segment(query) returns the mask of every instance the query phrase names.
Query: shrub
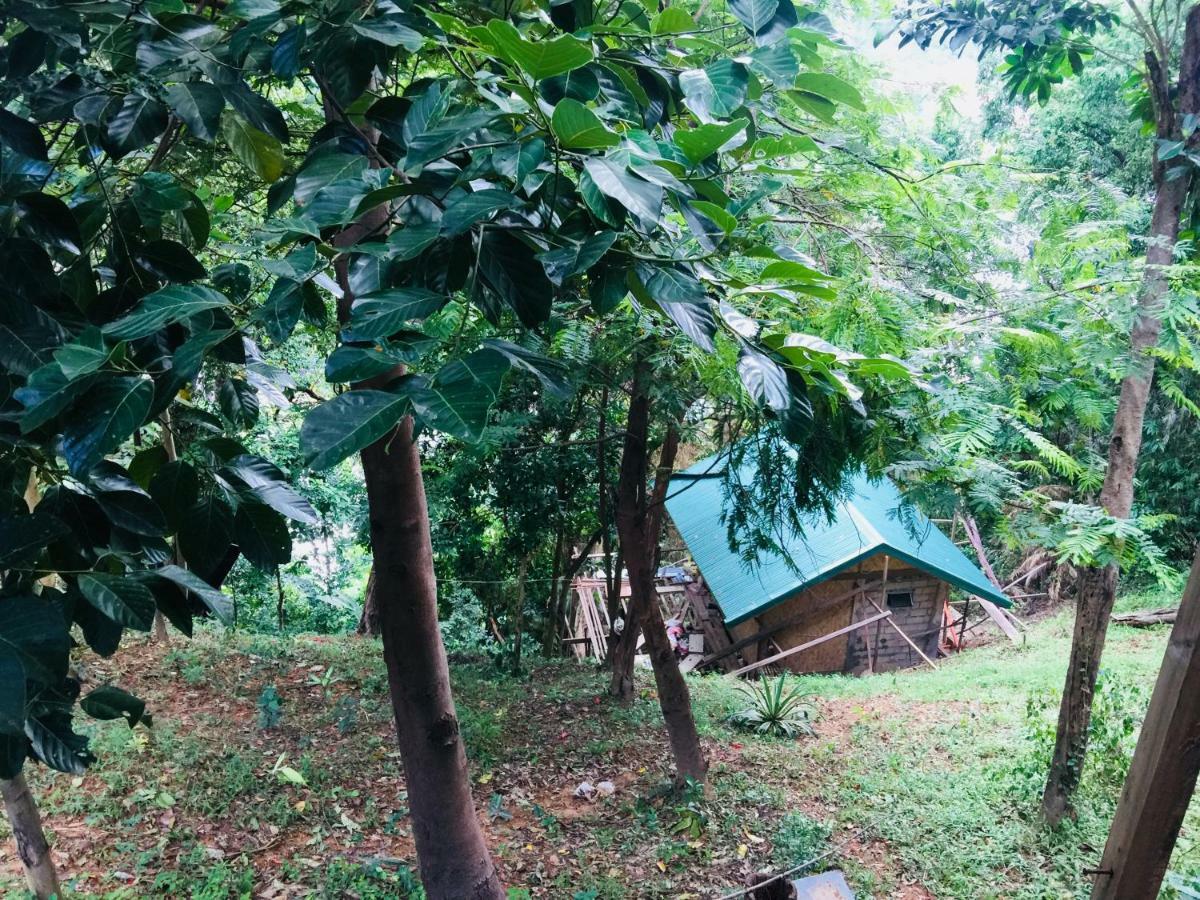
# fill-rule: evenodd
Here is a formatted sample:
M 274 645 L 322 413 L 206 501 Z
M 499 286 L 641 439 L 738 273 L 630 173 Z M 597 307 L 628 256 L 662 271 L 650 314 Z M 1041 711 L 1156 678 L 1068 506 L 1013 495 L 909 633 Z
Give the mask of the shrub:
M 814 734 L 811 708 L 803 704 L 804 692 L 797 686 L 788 688 L 786 674 L 774 679 L 764 678 L 753 684 L 743 686 L 742 691 L 749 703 L 747 707 L 732 714 L 729 718 L 730 723 L 739 728 L 762 734 L 791 738 L 802 734 L 810 736 Z
M 473 592 L 460 586 L 449 588 L 441 601 L 451 612 L 441 620 L 440 626 L 444 645 L 448 654 L 466 656 L 485 656 L 495 641 L 486 629 L 486 617 L 481 601 Z

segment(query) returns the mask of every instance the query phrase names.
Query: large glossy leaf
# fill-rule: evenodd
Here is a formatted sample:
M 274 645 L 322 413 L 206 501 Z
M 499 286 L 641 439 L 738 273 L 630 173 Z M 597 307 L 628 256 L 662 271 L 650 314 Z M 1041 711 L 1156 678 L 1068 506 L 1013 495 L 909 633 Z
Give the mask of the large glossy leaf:
M 143 493 L 125 490 L 103 491 L 96 494 L 96 500 L 113 525 L 134 534 L 152 537 L 162 536 L 167 531 L 167 524 L 163 514 L 154 501 Z
M 145 701 L 115 686 L 106 685 L 95 689 L 80 700 L 80 706 L 85 713 L 96 719 L 106 721 L 120 719 L 124 719 L 131 728 L 135 726 L 141 721 L 149 719 L 145 710 Z
M 618 235 L 612 231 L 604 231 L 589 237 L 579 243 L 572 243 L 538 255 L 546 271 L 547 276 L 555 285 L 560 286 L 569 278 L 582 273 L 593 267 L 613 245 Z
M 327 152 L 311 157 L 297 173 L 293 197 L 296 203 L 301 206 L 307 205 L 317 193 L 335 182 L 360 178 L 368 167 L 368 158 L 360 154 L 351 154 L 336 152 Z
M 181 321 L 203 311 L 226 306 L 229 301 L 224 295 L 210 288 L 198 285 L 171 285 L 146 296 L 131 313 L 104 326 L 102 330 L 109 337 L 121 340 L 134 340 L 151 334 L 175 322 Z
M 861 110 L 865 109 L 864 101 L 859 91 L 852 85 L 837 76 L 831 74 L 806 72 L 796 76 L 795 86 L 798 90 L 817 95 L 832 102 L 849 106 Z
M 712 155 L 741 136 L 749 123 L 747 119 L 740 118 L 731 122 L 722 124 L 708 123 L 689 130 L 678 129 L 673 136 L 673 141 L 692 164 L 699 164 Z
M 397 333 L 413 322 L 422 320 L 440 310 L 449 301 L 447 296 L 418 288 L 397 288 L 367 294 L 355 300 L 352 306 L 347 337 L 352 340 L 365 340 L 384 337 Z
M 89 388 L 96 378 L 93 374 L 72 379 L 65 375 L 58 364 L 51 364 L 39 367 L 31 372 L 25 384 L 14 392 L 14 396 L 26 409 L 20 420 L 22 432 L 27 433 L 50 421 L 70 406 L 79 395 Z
M 233 605 L 229 597 L 209 584 L 192 572 L 175 565 L 166 565 L 154 571 L 154 575 L 168 580 L 197 596 L 220 621 L 227 624 L 232 620 Z
M 167 109 L 157 100 L 141 93 L 132 93 L 126 95 L 107 122 L 106 141 L 108 148 L 114 156 L 120 157 L 146 146 L 165 130 L 167 123 Z
M 57 684 L 67 674 L 70 646 L 68 628 L 59 605 L 41 597 L 11 596 L 0 598 L 0 654 L 20 662 L 26 678 L 48 684 Z
M 257 499 L 274 510 L 296 521 L 314 525 L 317 520 L 317 514 L 308 501 L 293 488 L 284 472 L 265 459 L 251 454 L 234 457 L 225 468 L 248 486 Z
M 38 759 L 51 768 L 70 774 L 82 775 L 95 757 L 88 751 L 88 739 L 71 731 L 71 716 L 63 711 L 30 716 L 26 722 L 25 729 L 31 749 Z
M 0 143 L 21 154 L 32 159 L 47 160 L 47 149 L 45 140 L 37 126 L 0 106 Z
M 599 149 L 615 146 L 619 143 L 619 137 L 605 126 L 598 116 L 582 103 L 576 100 L 568 98 L 560 101 L 555 107 L 551 120 L 552 131 L 561 145 L 569 149 Z
M 166 518 L 169 529 L 173 532 L 177 530 L 187 513 L 196 502 L 199 491 L 199 481 L 196 471 L 190 463 L 182 460 L 165 463 L 150 480 L 149 492 Z
M 154 398 L 154 385 L 148 375 L 115 377 L 105 380 L 85 395 L 78 412 L 64 427 L 62 442 L 63 453 L 72 472 L 77 475 L 82 475 L 109 453 L 117 449 L 145 420 Z
M 498 394 L 503 375 L 509 368 L 509 358 L 494 349 L 489 348 L 473 352 L 463 359 L 448 363 L 439 370 L 432 380 L 412 379 L 406 383 L 405 389 L 421 422 L 429 427 L 448 433 L 464 441 L 473 442 L 478 441 L 486 424 L 488 413 Z
M 263 571 L 273 571 L 290 560 L 292 546 L 291 539 L 285 520 L 279 513 L 265 505 L 248 501 L 240 504 L 235 518 L 234 529 L 235 538 L 242 553 L 251 564 Z
M 246 427 L 252 427 L 259 418 L 260 406 L 257 390 L 245 380 L 238 378 L 228 378 L 222 383 L 218 393 L 218 402 L 222 412 L 230 422 Z
M 535 327 L 546 321 L 550 316 L 553 288 L 541 264 L 530 247 L 509 232 L 496 228 L 489 228 L 479 237 L 478 260 L 478 272 L 484 282 L 506 303 L 512 308 L 526 327 Z
M 153 623 L 155 608 L 154 597 L 144 585 L 131 578 L 100 573 L 78 575 L 77 584 L 80 592 L 94 607 L 114 621 L 124 626 L 143 631 L 149 631 Z
M 486 26 L 491 42 L 504 57 L 515 64 L 524 72 L 536 80 L 563 74 L 586 65 L 593 60 L 593 52 L 589 45 L 569 35 L 564 35 L 551 40 L 541 39 L 535 42 L 526 40 L 512 24 L 495 18 Z
M 45 547 L 58 538 L 70 534 L 67 525 L 58 518 L 43 512 L 34 512 L 26 515 L 8 516 L 0 518 L 0 566 L 7 567 L 32 559 Z
M 331 383 L 348 383 L 362 381 L 389 372 L 401 361 L 396 355 L 375 347 L 341 345 L 327 359 L 325 367 L 325 379 Z
M 502 210 L 513 210 L 520 207 L 521 201 L 508 192 L 497 189 L 483 189 L 460 196 L 447 205 L 440 222 L 442 236 L 451 237 L 464 233 L 476 223 Z
M 677 267 L 642 268 L 641 274 L 646 293 L 669 318 L 679 327 L 681 331 L 708 353 L 715 349 L 713 339 L 716 332 L 716 322 L 711 303 L 707 296 L 703 286 L 695 277 Z
M 228 503 L 218 495 L 210 494 L 193 505 L 185 515 L 178 530 L 178 546 L 189 566 L 203 576 L 212 576 L 227 556 L 232 540 L 233 513 Z
M 729 118 L 745 103 L 748 85 L 748 72 L 744 64 L 728 59 L 719 59 L 703 69 L 688 70 L 679 74 L 679 84 L 684 94 L 686 106 L 703 122 Z
M 494 338 L 483 341 L 483 346 L 496 351 L 505 357 L 512 368 L 531 373 L 552 393 L 563 398 L 569 393 L 568 372 L 567 366 L 563 362 L 551 359 L 537 352 L 501 339 Z
M 785 410 L 790 404 L 790 393 L 786 372 L 775 360 L 746 344 L 740 351 L 737 368 L 742 381 L 750 395 L 759 403 L 777 412 Z
M 197 138 L 209 143 L 214 142 L 220 130 L 221 116 L 225 102 L 220 90 L 210 83 L 197 81 L 170 85 L 165 91 L 166 99 L 173 112 Z
M 134 251 L 133 256 L 137 263 L 152 274 L 163 281 L 186 282 L 204 278 L 207 272 L 186 247 L 175 241 L 162 239 L 151 241 Z
M 304 298 L 301 283 L 290 278 L 281 277 L 277 279 L 269 295 L 255 315 L 256 320 L 262 322 L 272 342 L 277 345 L 285 342 L 295 328 L 302 314 Z
M 308 465 L 317 470 L 330 467 L 383 437 L 397 424 L 409 407 L 407 396 L 376 390 L 352 390 L 339 395 L 310 411 L 306 416 L 301 430 L 300 443 Z
M 768 26 L 775 15 L 779 4 L 779 0 L 729 0 L 729 9 L 733 14 L 746 28 L 749 33 L 753 36 Z
M 284 169 L 284 157 L 282 145 L 276 138 L 255 128 L 238 115 L 227 113 L 222 118 L 222 133 L 235 157 L 260 178 L 267 182 L 274 182 L 282 176 Z
M 613 199 L 636 216 L 646 230 L 657 229 L 662 208 L 663 196 L 663 187 L 644 180 L 633 174 L 631 170 L 617 159 L 593 157 L 585 161 L 585 170 L 596 186 L 602 193 Z

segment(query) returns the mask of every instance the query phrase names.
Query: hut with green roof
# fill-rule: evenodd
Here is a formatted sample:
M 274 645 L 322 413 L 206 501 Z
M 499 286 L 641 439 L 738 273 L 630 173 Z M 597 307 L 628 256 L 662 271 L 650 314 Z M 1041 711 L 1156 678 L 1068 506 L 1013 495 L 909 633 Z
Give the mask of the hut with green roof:
M 790 531 L 777 540 L 781 553 L 761 553 L 751 565 L 730 547 L 723 515 L 726 500 L 722 457 L 710 457 L 672 476 L 666 507 L 733 639 L 721 653 L 740 653 L 745 664 L 754 666 L 769 658 L 793 672 L 881 672 L 912 666 L 936 657 L 951 620 L 948 603 L 952 589 L 984 601 L 985 608 L 1009 607 L 1010 601 L 927 516 L 904 500 L 891 480 L 855 477 L 847 497 L 836 504 L 832 519 L 819 512 L 805 517 L 801 532 Z

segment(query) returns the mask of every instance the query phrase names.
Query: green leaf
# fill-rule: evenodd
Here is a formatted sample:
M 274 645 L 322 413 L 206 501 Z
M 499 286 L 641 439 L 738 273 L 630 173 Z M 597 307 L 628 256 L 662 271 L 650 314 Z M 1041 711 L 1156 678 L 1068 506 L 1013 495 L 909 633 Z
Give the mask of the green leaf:
M 174 113 L 197 138 L 209 143 L 215 141 L 220 130 L 221 114 L 226 103 L 219 89 L 210 83 L 196 81 L 174 84 L 167 87 L 165 93 L 168 104 Z
M 154 398 L 154 385 L 148 375 L 117 377 L 103 381 L 86 395 L 79 412 L 64 427 L 62 445 L 63 454 L 72 472 L 78 476 L 84 474 L 107 454 L 114 451 L 145 421 Z
M 554 109 L 551 121 L 552 130 L 561 145 L 569 149 L 598 149 L 615 146 L 619 143 L 619 137 L 607 129 L 603 123 L 588 107 L 576 100 L 568 98 L 560 101 Z
M 453 361 L 443 366 L 430 381 L 414 378 L 406 382 L 404 389 L 423 424 L 468 442 L 477 442 L 482 435 L 490 408 L 497 398 L 502 378 L 509 368 L 509 359 L 492 347 L 474 351 L 463 359 Z
M 615 200 L 639 219 L 644 229 L 648 231 L 657 229 L 662 209 L 663 188 L 642 179 L 632 173 L 627 166 L 610 157 L 594 157 L 586 160 L 584 167 L 587 174 L 602 193 Z
M 96 719 L 106 721 L 124 719 L 132 729 L 141 721 L 150 721 L 145 711 L 145 701 L 114 686 L 102 686 L 95 689 L 80 700 L 80 706 L 84 712 Z
M 296 521 L 311 524 L 317 523 L 317 515 L 310 503 L 293 488 L 284 472 L 265 459 L 250 453 L 233 458 L 225 468 L 247 485 L 256 498 L 264 504 L 283 515 Z
M 133 311 L 121 318 L 104 326 L 102 330 L 106 336 L 120 340 L 134 340 L 150 335 L 169 325 L 206 310 L 227 306 L 229 301 L 224 295 L 207 287 L 196 285 L 171 285 L 146 296 Z
M 679 76 L 679 83 L 684 95 L 685 104 L 703 123 L 727 118 L 743 106 L 746 100 L 749 79 L 746 67 L 741 63 L 728 59 L 719 59 L 703 69 L 695 69 L 682 72 Z
M 13 395 L 26 409 L 20 420 L 22 433 L 28 433 L 53 419 L 70 406 L 77 396 L 89 388 L 95 380 L 95 376 L 89 375 L 70 380 L 63 372 L 60 366 L 52 363 L 34 369 L 27 378 L 26 384 L 16 390 Z
M 524 39 L 516 28 L 507 21 L 494 19 L 488 25 L 486 30 L 493 45 L 505 58 L 514 63 L 524 72 L 536 80 L 563 74 L 586 65 L 593 60 L 593 52 L 589 45 L 567 34 L 551 40 L 542 39 L 535 42 Z
M 238 115 L 230 113 L 222 116 L 222 132 L 235 157 L 260 178 L 269 183 L 276 181 L 283 175 L 285 161 L 282 146 L 278 139 L 255 128 Z
M 323 152 L 310 158 L 297 173 L 293 197 L 298 206 L 305 206 L 315 197 L 317 193 L 335 182 L 358 179 L 367 171 L 369 164 L 367 157 L 357 154 Z
M 822 97 L 832 102 L 850 106 L 859 110 L 866 110 L 862 96 L 854 86 L 834 75 L 822 73 L 800 73 L 795 80 L 796 89 Z
M 233 513 L 228 503 L 218 495 L 211 494 L 202 498 L 185 513 L 178 530 L 178 546 L 187 564 L 202 576 L 213 576 L 229 553 L 232 542 Z
M 740 378 L 750 395 L 759 403 L 777 412 L 785 410 L 789 407 L 791 394 L 786 373 L 775 360 L 747 345 L 740 350 L 737 367 Z
M 733 14 L 745 27 L 752 36 L 765 29 L 775 17 L 780 0 L 729 0 L 729 9 Z
M 29 158 L 43 161 L 47 159 L 47 148 L 45 140 L 37 126 L 0 106 L 0 143 Z
M 726 210 L 716 204 L 705 201 L 696 200 L 694 201 L 687 201 L 691 207 L 713 221 L 728 235 L 737 228 L 737 219 Z
M 45 547 L 58 538 L 70 534 L 69 528 L 57 518 L 46 513 L 34 512 L 29 514 L 0 518 L 0 566 L 6 567 L 32 559 Z
M 221 622 L 227 624 L 232 620 L 232 602 L 227 595 L 213 587 L 193 573 L 173 564 L 164 566 L 154 571 L 154 575 L 163 578 L 196 595 Z
M 136 92 L 125 95 L 115 113 L 108 119 L 105 136 L 108 149 L 118 158 L 146 146 L 165 130 L 167 123 L 167 112 L 163 105 L 151 97 Z
M 740 118 L 726 124 L 704 124 L 692 130 L 679 129 L 674 133 L 673 141 L 693 165 L 699 164 L 732 141 L 744 131 L 749 123 L 748 119 Z
M 410 323 L 424 319 L 443 308 L 449 300 L 448 296 L 419 288 L 397 288 L 370 293 L 356 299 L 352 305 L 346 338 L 354 341 L 385 337 L 402 330 Z
M 332 384 L 358 382 L 389 372 L 401 362 L 399 358 L 383 350 L 373 347 L 342 345 L 335 349 L 325 363 L 325 380 Z
M 33 753 L 48 766 L 62 772 L 79 775 L 85 773 L 87 765 L 95 758 L 88 750 L 88 739 L 71 731 L 71 716 L 64 713 L 52 713 L 29 717 L 24 727 Z
M 350 390 L 314 408 L 306 416 L 300 433 L 300 443 L 307 465 L 318 470 L 328 468 L 378 440 L 391 431 L 408 409 L 409 402 L 407 396 L 376 390 Z
M 763 280 L 784 280 L 796 282 L 825 282 L 829 280 L 829 276 L 800 262 L 792 260 L 782 260 L 768 264 L 762 271 L 759 277 Z
M 119 624 L 136 630 L 149 631 L 152 625 L 156 606 L 153 595 L 144 585 L 128 577 L 95 573 L 78 576 L 77 583 L 79 590 L 91 605 Z
M 456 236 L 465 232 L 478 222 L 497 212 L 504 210 L 515 210 L 521 206 L 521 201 L 507 191 L 496 189 L 485 189 L 461 195 L 448 204 L 443 214 L 440 224 L 442 235 L 448 237 Z
M 487 228 L 479 238 L 478 261 L 478 272 L 482 280 L 508 305 L 514 310 L 520 320 L 526 327 L 534 328 L 546 321 L 550 316 L 553 293 L 553 287 L 531 248 L 510 232 L 497 228 Z
M 218 401 L 221 411 L 230 422 L 246 427 L 252 427 L 258 419 L 260 408 L 257 390 L 243 379 L 235 378 L 228 378 L 222 384 L 218 392 Z
M 166 281 L 184 282 L 197 280 L 206 276 L 206 270 L 183 245 L 172 240 L 160 239 L 151 241 L 134 251 L 133 256 L 137 263 L 156 277 Z
M 269 295 L 255 315 L 255 320 L 263 324 L 271 341 L 276 345 L 283 344 L 294 330 L 302 314 L 304 297 L 301 283 L 286 277 L 282 277 L 277 279 Z
M 567 378 L 567 366 L 562 362 L 548 358 L 541 354 L 502 339 L 492 338 L 482 342 L 484 347 L 496 351 L 505 357 L 512 368 L 533 374 L 547 390 L 559 397 L 566 397 L 569 393 L 569 386 Z
M 280 565 L 287 563 L 291 557 L 292 541 L 285 520 L 279 513 L 263 504 L 252 502 L 244 502 L 239 505 L 234 524 L 234 536 L 242 553 L 251 564 L 263 571 L 272 572 Z
M 669 318 L 679 327 L 681 331 L 706 352 L 712 352 L 716 349 L 713 340 L 717 327 L 713 309 L 702 284 L 691 275 L 680 268 L 663 266 L 654 268 L 645 267 L 641 273 L 646 293 Z
M 157 471 L 150 481 L 149 490 L 151 495 L 166 519 L 171 533 L 178 530 L 187 513 L 196 503 L 199 493 L 199 481 L 196 471 L 189 462 L 177 460 L 165 464 Z
M 389 47 L 402 46 L 411 53 L 415 53 L 423 47 L 424 37 L 420 32 L 402 23 L 396 16 L 379 16 L 354 22 L 353 28 L 356 32 L 371 40 Z
M 651 26 L 651 33 L 655 35 L 679 34 L 697 31 L 698 27 L 694 19 L 680 6 L 669 6 L 654 16 Z
M 162 512 L 151 498 L 140 493 L 126 490 L 104 491 L 96 493 L 96 500 L 110 521 L 118 527 L 133 534 L 152 537 L 162 536 L 166 532 L 167 524 Z
M 604 256 L 613 245 L 618 235 L 612 231 L 604 231 L 593 235 L 578 243 L 573 243 L 537 255 L 545 268 L 547 276 L 554 285 L 560 286 L 569 278 L 590 269 Z
M 71 646 L 67 623 L 64 622 L 60 606 L 46 599 L 21 596 L 0 598 L 0 653 L 9 658 L 18 660 L 27 679 L 57 686 L 67 674 Z

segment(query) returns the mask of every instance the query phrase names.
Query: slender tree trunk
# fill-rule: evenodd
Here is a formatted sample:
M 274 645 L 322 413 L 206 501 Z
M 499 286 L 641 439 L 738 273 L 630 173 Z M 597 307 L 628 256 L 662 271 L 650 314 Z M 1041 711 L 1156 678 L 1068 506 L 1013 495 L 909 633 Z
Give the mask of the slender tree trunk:
M 414 837 L 423 884 L 430 900 L 500 900 L 505 896 L 474 810 L 464 750 L 450 686 L 447 661 L 438 624 L 436 584 L 425 492 L 411 418 L 406 418 L 394 431 L 361 453 L 368 495 L 371 541 L 375 560 L 375 587 L 390 692 L 407 782 Z
M 559 634 L 560 598 L 559 584 L 561 579 L 565 580 L 564 572 L 569 561 L 569 548 L 564 549 L 566 539 L 564 534 L 565 528 L 561 520 L 556 530 L 553 563 L 553 569 L 546 604 L 546 615 L 543 627 L 542 638 L 543 652 L 545 656 L 557 655 Z
M 667 635 L 654 582 L 659 540 L 663 521 L 663 503 L 678 447 L 679 435 L 674 425 L 667 430 L 652 491 L 647 491 L 649 411 L 649 373 L 642 365 L 635 377 L 617 493 L 616 520 L 630 578 L 629 620 L 614 659 L 612 693 L 624 699 L 632 694 L 633 680 L 632 664 L 638 629 L 644 635 L 656 682 L 659 701 L 675 759 L 677 781 L 692 779 L 704 783 L 707 772 L 707 764 L 696 728 L 690 701 L 690 694 Z
M 405 769 L 414 838 L 423 885 L 430 900 L 502 900 L 505 895 L 474 810 L 466 759 L 451 691 L 447 661 L 438 621 L 437 596 L 427 504 L 411 416 L 405 418 L 396 428 L 360 453 L 367 490 L 376 606 L 401 757 Z M 390 211 L 385 203 L 345 228 L 333 241 L 336 247 L 347 248 L 386 228 Z M 338 304 L 338 321 L 345 322 L 354 298 L 350 289 L 347 257 L 342 256 L 334 264 L 342 294 Z M 345 116 L 328 94 L 324 97 L 326 120 L 339 122 Z M 383 383 L 404 373 L 402 365 L 377 379 Z M 376 141 L 377 133 L 366 131 L 365 138 Z
M 23 864 L 29 889 L 38 900 L 63 897 L 57 874 L 43 830 L 41 819 L 36 803 L 28 787 L 23 773 L 18 773 L 12 780 L 0 779 L 0 791 L 19 856 Z
M 1162 327 L 1162 315 L 1169 284 L 1163 268 L 1173 263 L 1182 209 L 1192 183 L 1191 162 L 1166 165 L 1156 160 L 1154 171 L 1156 189 L 1145 268 L 1130 340 L 1131 367 L 1122 382 L 1110 440 L 1108 464 L 1099 503 L 1113 518 L 1129 518 L 1133 505 L 1133 487 L 1147 403 L 1154 373 L 1154 357 L 1149 353 L 1157 344 Z M 1043 816 L 1052 826 L 1073 815 L 1072 797 L 1079 783 L 1086 753 L 1093 695 L 1118 581 L 1117 565 L 1084 567 L 1080 573 L 1073 640 L 1059 716 L 1056 743 L 1042 803 Z M 1200 4 L 1188 14 L 1180 71 L 1179 90 L 1180 111 L 1184 115 L 1200 111 Z M 1173 137 L 1179 132 L 1162 68 L 1154 63 L 1153 54 L 1147 54 L 1160 138 Z
M 379 615 L 375 587 L 375 570 L 373 564 L 369 572 L 367 584 L 364 593 L 363 609 L 356 630 L 357 634 L 376 637 L 380 635 Z
M 520 675 L 525 612 L 525 594 L 529 556 L 525 555 L 521 560 L 519 566 L 518 579 L 512 619 L 514 623 L 513 653 L 512 660 L 512 675 Z

